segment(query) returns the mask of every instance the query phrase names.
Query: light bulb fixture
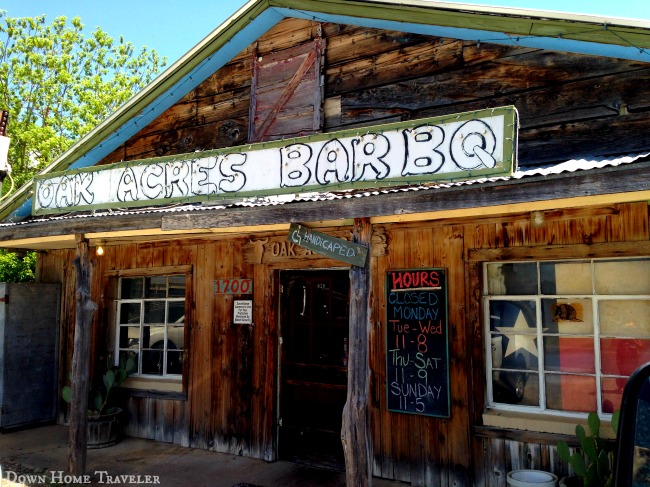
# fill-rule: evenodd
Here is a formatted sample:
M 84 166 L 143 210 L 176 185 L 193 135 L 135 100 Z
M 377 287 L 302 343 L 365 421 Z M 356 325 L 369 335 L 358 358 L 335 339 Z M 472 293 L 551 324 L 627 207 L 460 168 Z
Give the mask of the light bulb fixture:
M 96 248 L 95 252 L 97 256 L 102 256 L 104 255 L 104 251 L 103 242 L 100 241 L 96 247 Z

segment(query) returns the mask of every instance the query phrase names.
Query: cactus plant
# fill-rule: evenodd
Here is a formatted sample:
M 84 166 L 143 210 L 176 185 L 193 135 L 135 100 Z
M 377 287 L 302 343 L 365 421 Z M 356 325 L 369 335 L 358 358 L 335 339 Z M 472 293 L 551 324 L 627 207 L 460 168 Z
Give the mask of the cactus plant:
M 571 453 L 568 444 L 564 441 L 559 442 L 557 448 L 559 456 L 571 466 L 576 476 L 580 478 L 584 487 L 611 487 L 613 483 L 614 451 L 614 445 L 600 437 L 600 419 L 596 413 L 592 412 L 588 415 L 588 422 L 589 435 L 582 425 L 577 425 L 575 431 L 581 450 Z M 618 428 L 619 410 L 612 415 L 612 426 L 615 432 Z
M 136 364 L 133 354 L 125 354 L 120 357 L 118 365 L 111 365 L 111 358 L 107 359 L 106 367 L 102 375 L 102 384 L 90 388 L 88 400 L 88 413 L 89 417 L 96 417 L 113 413 L 116 408 L 111 402 L 112 397 L 111 392 L 122 383 L 134 371 Z M 71 386 L 67 385 L 62 388 L 62 398 L 70 404 L 72 396 L 72 391 Z

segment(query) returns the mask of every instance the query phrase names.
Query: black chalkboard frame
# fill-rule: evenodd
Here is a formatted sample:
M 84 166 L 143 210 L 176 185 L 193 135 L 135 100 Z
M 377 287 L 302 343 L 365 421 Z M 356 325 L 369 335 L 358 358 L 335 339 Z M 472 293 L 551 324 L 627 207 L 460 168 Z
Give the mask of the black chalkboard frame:
M 450 409 L 451 405 L 449 374 L 449 346 L 447 268 L 409 268 L 405 269 L 386 269 L 385 285 L 386 311 L 386 325 L 385 329 L 386 347 L 386 403 L 388 411 L 401 413 L 421 415 L 447 419 L 451 417 Z M 442 306 L 437 305 L 444 315 L 440 318 L 441 334 L 436 350 L 443 353 L 445 357 L 435 362 L 443 367 L 443 372 L 440 376 L 444 382 L 440 388 L 440 394 L 446 396 L 446 400 L 438 401 L 435 406 L 428 407 L 424 403 L 424 410 L 419 410 L 421 405 L 416 402 L 409 405 L 407 399 L 399 400 L 399 405 L 395 407 L 395 399 L 391 397 L 391 388 L 395 387 L 393 377 L 399 376 L 403 378 L 402 371 L 390 363 L 396 358 L 389 352 L 395 348 L 396 333 L 390 329 L 394 316 L 391 316 L 392 306 L 390 294 L 394 292 L 390 280 L 393 273 L 406 273 L 432 276 L 434 272 L 440 281 L 439 289 L 432 289 L 436 286 L 430 286 L 431 280 L 424 279 L 424 286 L 419 285 L 407 288 L 413 292 L 434 293 L 437 297 L 437 303 L 442 302 Z M 399 339 L 402 345 L 417 343 L 417 339 L 413 341 L 409 340 L 402 334 Z M 416 278 L 409 284 L 415 284 Z M 411 363 L 415 357 L 409 357 Z M 425 382 L 425 389 L 430 382 Z M 422 358 L 418 361 L 422 365 Z

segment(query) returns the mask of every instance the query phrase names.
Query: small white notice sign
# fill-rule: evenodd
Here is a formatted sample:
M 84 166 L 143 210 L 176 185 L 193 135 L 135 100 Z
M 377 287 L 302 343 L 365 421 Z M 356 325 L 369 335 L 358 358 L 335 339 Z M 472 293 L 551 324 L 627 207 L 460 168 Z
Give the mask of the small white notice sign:
M 252 300 L 234 300 L 233 317 L 233 324 L 252 324 L 252 314 L 253 304 Z

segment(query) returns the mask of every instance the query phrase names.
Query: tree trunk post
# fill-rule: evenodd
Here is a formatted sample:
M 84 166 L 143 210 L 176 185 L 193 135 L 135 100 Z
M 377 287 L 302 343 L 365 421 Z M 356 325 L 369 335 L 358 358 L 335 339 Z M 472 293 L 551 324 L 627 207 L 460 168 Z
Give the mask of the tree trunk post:
M 370 251 L 364 267 L 351 267 L 350 272 L 350 289 L 348 372 L 348 386 L 346 403 L 343 411 L 341 435 L 345 459 L 347 487 L 370 487 L 372 483 L 372 447 L 369 424 L 369 394 L 370 372 L 369 363 L 370 311 Z M 353 242 L 370 247 L 372 227 L 368 218 L 358 218 L 354 220 Z
M 77 236 L 77 253 L 74 263 L 76 270 L 76 281 L 75 326 L 71 384 L 72 390 L 72 400 L 70 405 L 69 428 L 69 472 L 74 475 L 83 475 L 86 467 L 87 439 L 87 418 L 89 383 L 90 332 L 93 316 L 97 308 L 90 295 L 90 279 L 91 271 L 88 253 L 88 241 L 81 236 Z

